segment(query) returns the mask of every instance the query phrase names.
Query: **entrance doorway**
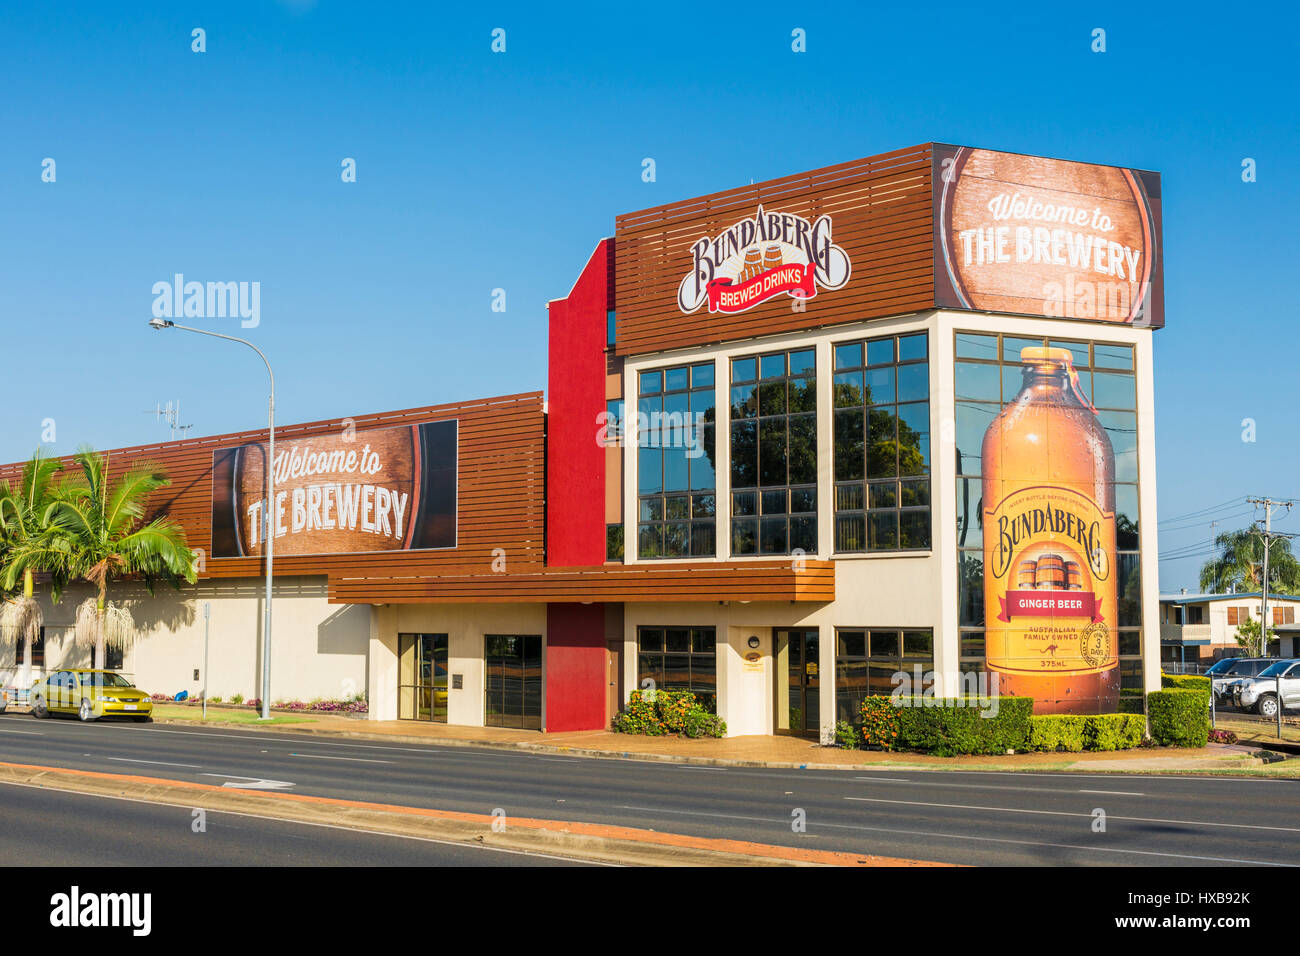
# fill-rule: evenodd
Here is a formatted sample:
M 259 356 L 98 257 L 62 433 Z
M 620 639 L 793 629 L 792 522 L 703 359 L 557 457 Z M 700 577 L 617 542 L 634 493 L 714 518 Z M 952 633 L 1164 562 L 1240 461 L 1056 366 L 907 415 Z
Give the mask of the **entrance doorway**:
M 806 735 L 818 736 L 820 732 L 820 650 L 819 631 L 812 629 L 775 629 L 776 723 L 775 732 L 779 734 Z
M 399 634 L 399 719 L 412 719 L 446 723 L 448 698 L 448 636 L 444 634 Z
M 540 730 L 542 705 L 542 637 L 538 635 L 485 635 L 485 726 Z

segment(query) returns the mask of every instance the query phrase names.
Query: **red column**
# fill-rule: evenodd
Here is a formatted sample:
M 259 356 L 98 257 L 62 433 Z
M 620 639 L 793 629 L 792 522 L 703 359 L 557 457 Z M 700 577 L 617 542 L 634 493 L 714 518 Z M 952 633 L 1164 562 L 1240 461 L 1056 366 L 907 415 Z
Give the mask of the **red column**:
M 605 556 L 604 500 L 605 496 L 604 449 L 597 443 L 598 417 L 605 409 L 607 314 L 611 307 L 613 241 L 607 238 L 599 243 L 567 298 L 549 303 L 549 342 L 547 444 L 547 564 L 554 566 L 587 566 L 603 564 Z
M 604 605 L 599 604 L 547 604 L 546 713 L 546 730 L 552 732 L 604 729 L 607 683 Z

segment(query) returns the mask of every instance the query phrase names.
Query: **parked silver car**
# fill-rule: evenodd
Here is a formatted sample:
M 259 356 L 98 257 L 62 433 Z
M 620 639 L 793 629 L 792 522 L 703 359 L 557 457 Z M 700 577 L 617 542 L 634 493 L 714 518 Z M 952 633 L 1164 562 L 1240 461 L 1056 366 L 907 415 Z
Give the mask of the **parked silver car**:
M 1234 688 L 1245 680 L 1258 676 L 1268 667 L 1277 662 L 1277 658 L 1226 658 L 1215 663 L 1205 674 L 1211 678 L 1212 691 L 1219 705 L 1232 703 Z
M 1279 695 L 1284 708 L 1300 708 L 1300 660 L 1294 659 L 1277 660 L 1256 677 L 1246 679 L 1233 688 L 1234 701 L 1238 707 L 1256 712 L 1265 717 L 1276 717 Z

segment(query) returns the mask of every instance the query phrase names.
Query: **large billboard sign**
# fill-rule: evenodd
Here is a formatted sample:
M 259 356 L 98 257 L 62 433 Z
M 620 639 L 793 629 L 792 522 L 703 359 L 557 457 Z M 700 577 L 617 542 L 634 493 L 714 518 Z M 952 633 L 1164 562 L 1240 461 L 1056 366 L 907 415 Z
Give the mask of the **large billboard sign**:
M 1163 305 L 1159 175 L 1150 172 L 964 147 L 936 145 L 933 152 L 936 248 L 936 303 L 942 307 L 1162 327 Z
M 277 441 L 275 449 L 275 505 L 269 521 L 275 532 L 275 555 L 312 555 L 450 548 L 457 544 L 458 423 L 455 419 L 379 429 L 353 430 Z M 266 534 L 266 444 L 256 443 L 213 451 L 212 558 L 262 556 Z

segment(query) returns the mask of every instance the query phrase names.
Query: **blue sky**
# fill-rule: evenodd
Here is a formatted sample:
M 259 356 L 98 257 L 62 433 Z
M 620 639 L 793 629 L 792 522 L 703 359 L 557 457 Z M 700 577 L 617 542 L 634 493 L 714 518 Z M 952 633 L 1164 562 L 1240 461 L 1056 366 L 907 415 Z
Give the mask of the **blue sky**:
M 153 283 L 170 277 L 261 282 L 261 326 L 246 333 L 271 355 L 278 381 L 278 421 L 291 422 L 544 388 L 547 299 L 563 296 L 617 213 L 932 140 L 1153 169 L 1163 173 L 1167 328 L 1156 334 L 1157 439 L 1162 549 L 1208 548 L 1210 519 L 1244 525 L 1250 510 L 1225 505 L 1248 494 L 1300 495 L 1300 434 L 1294 413 L 1296 149 L 1295 8 L 1278 5 L 1193 16 L 1188 4 L 1046 10 L 1042 4 L 791 5 L 781 4 L 424 5 L 305 2 L 133 3 L 127 19 L 105 4 L 1 4 L 0 50 L 6 82 L 0 100 L 0 294 L 9 402 L 0 427 L 0 461 L 26 457 L 40 441 L 43 419 L 55 419 L 58 451 L 156 441 L 168 433 L 145 409 L 178 398 L 195 435 L 259 426 L 265 417 L 265 377 L 251 351 L 196 336 L 148 330 Z M 1192 585 L 1203 554 L 1162 562 L 1162 590 Z M 357 160 L 357 183 L 340 182 L 342 158 Z M 790 31 L 807 31 L 807 53 L 790 52 Z M 491 53 L 491 30 L 506 29 L 507 53 Z M 1257 182 L 1241 182 L 1242 158 L 1257 160 Z M 656 159 L 657 182 L 641 181 L 642 158 Z M 206 30 L 206 53 L 191 52 L 192 28 Z M 43 158 L 56 160 L 56 183 L 41 182 Z M 1089 50 L 1096 27 L 1106 29 L 1107 52 Z M 491 311 L 494 288 L 506 289 L 506 313 Z M 1242 442 L 1242 419 L 1255 419 L 1256 442 Z M 235 319 L 212 327 L 241 335 Z M 1300 517 L 1276 525 L 1300 531 Z

